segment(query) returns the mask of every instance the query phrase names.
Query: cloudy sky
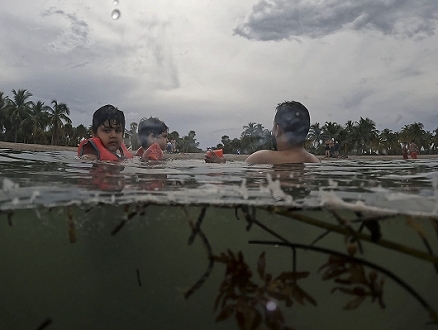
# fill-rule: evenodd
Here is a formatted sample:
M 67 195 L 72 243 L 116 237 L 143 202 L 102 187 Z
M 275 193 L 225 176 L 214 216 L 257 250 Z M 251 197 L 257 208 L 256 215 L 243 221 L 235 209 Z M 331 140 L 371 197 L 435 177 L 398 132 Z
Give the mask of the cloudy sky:
M 0 15 L 0 91 L 12 97 L 12 89 L 27 89 L 33 94 L 32 101 L 42 100 L 48 105 L 53 98 L 68 104 L 74 125 L 90 125 L 93 111 L 110 102 L 125 112 L 127 123 L 138 122 L 142 117 L 157 116 L 182 135 L 194 130 L 202 148 L 219 144 L 221 136 L 239 137 L 244 125 L 254 122 L 271 129 L 275 106 L 285 100 L 299 100 L 310 110 L 312 123 L 358 121 L 361 116 L 374 120 L 378 129 L 389 128 L 396 131 L 413 122 L 422 122 L 426 131 L 438 128 L 438 0 L 432 0 L 220 0 L 162 0 L 108 0 L 104 1 L 64 0 L 3 0 Z M 120 10 L 119 19 L 112 19 L 113 10 Z

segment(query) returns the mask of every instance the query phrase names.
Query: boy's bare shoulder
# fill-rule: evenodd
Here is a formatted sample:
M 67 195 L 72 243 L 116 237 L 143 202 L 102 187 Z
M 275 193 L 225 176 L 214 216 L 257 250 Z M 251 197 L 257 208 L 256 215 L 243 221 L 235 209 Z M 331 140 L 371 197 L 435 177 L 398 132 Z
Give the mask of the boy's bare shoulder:
M 314 155 L 309 153 L 309 156 L 305 162 L 308 163 L 321 163 L 321 160 L 317 157 Z
M 273 159 L 274 156 L 275 158 L 275 151 L 269 150 L 259 150 L 250 155 L 246 160 L 247 163 L 256 164 L 271 164 Z
M 246 160 L 247 163 L 256 164 L 277 164 L 300 163 L 320 163 L 320 161 L 317 157 L 310 153 L 304 150 L 296 151 L 279 151 L 265 150 L 261 150 L 256 152 L 249 156 Z

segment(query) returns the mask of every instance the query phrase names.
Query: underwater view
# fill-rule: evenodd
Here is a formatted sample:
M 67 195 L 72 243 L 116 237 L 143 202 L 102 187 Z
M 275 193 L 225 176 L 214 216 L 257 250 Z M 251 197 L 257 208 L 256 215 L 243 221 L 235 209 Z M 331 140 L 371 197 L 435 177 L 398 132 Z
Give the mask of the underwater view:
M 224 164 L 207 164 L 201 160 L 173 159 L 152 163 L 143 163 L 136 159 L 117 164 L 88 162 L 77 159 L 74 151 L 32 152 L 0 149 L 0 266 L 0 329 L 431 329 L 438 325 L 438 159 L 377 161 L 334 160 L 316 164 L 272 166 L 249 165 L 238 160 Z

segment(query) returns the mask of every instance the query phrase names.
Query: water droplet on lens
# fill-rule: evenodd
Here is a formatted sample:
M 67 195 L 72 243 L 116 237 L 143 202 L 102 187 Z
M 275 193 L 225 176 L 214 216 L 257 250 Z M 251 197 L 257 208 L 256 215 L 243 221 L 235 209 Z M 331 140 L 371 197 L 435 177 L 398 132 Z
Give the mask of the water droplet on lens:
M 120 12 L 120 11 L 116 9 L 112 11 L 111 16 L 113 20 L 118 20 L 116 19 L 120 18 L 121 13 Z
M 116 6 L 120 3 L 119 2 L 118 0 L 114 0 L 113 3 L 114 6 Z

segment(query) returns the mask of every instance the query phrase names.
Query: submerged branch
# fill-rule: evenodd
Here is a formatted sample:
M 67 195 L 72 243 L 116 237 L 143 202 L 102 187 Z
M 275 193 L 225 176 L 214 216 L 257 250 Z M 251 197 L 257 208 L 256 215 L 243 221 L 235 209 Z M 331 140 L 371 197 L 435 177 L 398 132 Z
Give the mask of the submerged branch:
M 76 241 L 76 237 L 75 224 L 74 222 L 72 213 L 71 208 L 69 205 L 67 208 L 67 216 L 68 228 L 69 242 L 71 243 L 75 243 Z
M 36 330 L 42 330 L 44 329 L 51 324 L 52 324 L 53 320 L 52 322 L 52 319 L 49 318 L 47 319 L 36 328 Z
M 434 263 L 438 263 L 438 257 L 419 250 L 383 239 L 379 239 L 378 241 L 374 241 L 371 235 L 366 234 L 357 232 L 356 237 L 362 240 L 408 255 L 421 259 Z M 346 235 L 350 234 L 350 231 L 343 227 L 335 225 L 306 216 L 297 212 L 273 207 L 269 206 L 270 207 L 264 207 L 264 209 L 270 212 L 288 217 L 302 222 L 308 224 L 328 230 L 342 234 Z
M 128 214 L 126 218 L 122 219 L 122 221 L 111 231 L 111 235 L 113 236 L 117 234 L 129 220 L 130 220 L 135 216 L 138 214 L 143 215 L 145 214 L 144 209 L 149 205 L 145 204 L 141 212 L 140 211 L 137 206 L 137 208 L 136 211 L 134 211 Z M 129 211 L 129 207 L 128 209 L 125 205 L 124 212 L 128 212 Z
M 400 278 L 396 275 L 390 271 L 378 265 L 368 261 L 350 256 L 336 251 L 324 248 L 300 244 L 280 242 L 251 240 L 247 243 L 252 244 L 282 246 L 297 249 L 310 250 L 321 253 L 325 254 L 338 256 L 347 259 L 348 261 L 363 265 L 374 269 L 388 276 L 408 292 L 429 312 L 431 317 L 435 323 L 438 323 L 438 315 L 434 309 L 410 286 Z
M 197 290 L 201 287 L 208 278 L 213 270 L 214 262 L 213 254 L 211 246 L 206 236 L 200 228 L 200 223 L 199 219 L 203 219 L 205 214 L 206 208 L 205 206 L 201 211 L 201 213 L 198 218 L 199 225 L 198 228 L 194 222 L 192 221 L 186 208 L 182 207 L 192 231 L 191 237 L 195 237 L 196 233 L 200 237 L 206 250 L 208 255 L 209 263 L 205 272 L 200 278 L 184 295 L 185 299 L 187 299 Z M 190 246 L 190 241 L 189 244 Z
M 190 245 L 192 245 L 196 236 L 200 231 L 200 228 L 206 212 L 207 207 L 204 206 L 202 209 L 197 221 L 193 227 L 192 225 L 192 233 L 189 238 L 188 243 Z

